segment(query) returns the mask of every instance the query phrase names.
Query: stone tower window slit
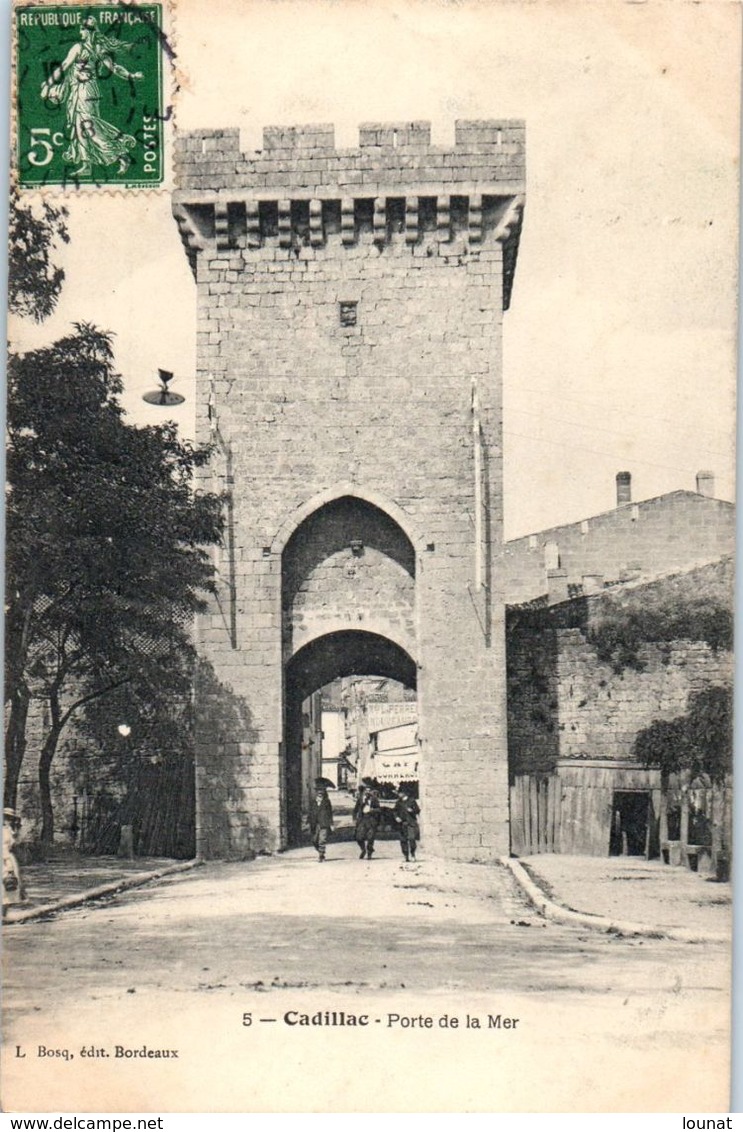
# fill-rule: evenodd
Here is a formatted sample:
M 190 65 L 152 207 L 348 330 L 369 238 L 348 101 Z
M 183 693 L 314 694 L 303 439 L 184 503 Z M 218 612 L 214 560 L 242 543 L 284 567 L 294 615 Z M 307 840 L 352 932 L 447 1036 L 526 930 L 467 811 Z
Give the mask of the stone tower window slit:
M 358 301 L 341 301 L 339 305 L 340 326 L 345 327 L 352 327 L 357 325 L 357 315 Z
M 306 200 L 292 200 L 290 212 L 291 218 L 291 225 L 294 236 L 295 243 L 299 246 L 303 246 L 309 244 L 310 240 L 310 202 Z
M 474 587 L 476 593 L 480 592 L 483 586 L 483 478 L 482 455 L 482 434 L 480 418 L 480 406 L 477 380 L 472 378 L 471 401 L 473 445 L 474 507 L 474 535 L 475 539 L 474 556 Z
M 360 235 L 373 232 L 374 202 L 373 199 L 362 198 L 355 201 L 355 211 L 356 227 Z
M 436 197 L 419 197 L 419 223 L 421 232 L 430 232 L 436 230 L 437 216 Z
M 322 222 L 326 235 L 337 235 L 341 233 L 341 201 L 337 199 L 322 201 Z

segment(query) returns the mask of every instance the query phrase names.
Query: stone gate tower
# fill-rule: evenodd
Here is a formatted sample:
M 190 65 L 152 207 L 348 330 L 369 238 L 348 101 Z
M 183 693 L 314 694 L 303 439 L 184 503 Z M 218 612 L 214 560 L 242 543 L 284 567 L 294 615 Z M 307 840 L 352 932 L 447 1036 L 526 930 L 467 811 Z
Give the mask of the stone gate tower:
M 174 212 L 198 286 L 197 438 L 215 447 L 202 487 L 225 491 L 228 530 L 218 559 L 218 596 L 197 630 L 202 664 L 197 687 L 197 843 L 203 856 L 240 856 L 297 842 L 302 700 L 336 677 L 355 673 L 391 677 L 418 691 L 423 841 L 428 852 L 481 861 L 509 851 L 502 546 L 502 316 L 510 300 L 524 200 L 524 125 L 517 121 L 458 121 L 454 147 L 432 146 L 428 122 L 362 124 L 358 148 L 336 149 L 331 125 L 265 129 L 262 151 L 241 153 L 238 130 L 205 130 L 180 134 Z

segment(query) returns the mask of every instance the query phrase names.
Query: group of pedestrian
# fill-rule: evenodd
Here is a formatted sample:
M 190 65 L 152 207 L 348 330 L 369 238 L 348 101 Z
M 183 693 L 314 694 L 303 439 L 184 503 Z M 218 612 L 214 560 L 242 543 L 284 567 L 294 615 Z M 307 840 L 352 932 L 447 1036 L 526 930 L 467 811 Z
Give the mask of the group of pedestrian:
M 360 859 L 371 860 L 375 849 L 375 841 L 382 819 L 382 809 L 378 793 L 373 787 L 364 786 L 360 789 L 353 814 L 355 825 L 355 837 L 360 850 Z M 397 798 L 392 813 L 400 840 L 401 850 L 406 861 L 415 860 L 417 844 L 420 839 L 418 819 L 420 808 L 408 787 L 401 787 L 397 793 Z
M 360 859 L 371 860 L 375 851 L 375 843 L 382 819 L 382 808 L 377 790 L 373 786 L 362 785 L 359 789 L 353 812 L 355 827 L 355 838 L 360 850 Z M 400 786 L 392 813 L 399 837 L 402 853 L 406 861 L 415 861 L 417 845 L 420 839 L 419 819 L 420 807 L 409 787 Z M 310 801 L 308 816 L 312 841 L 321 863 L 325 861 L 328 836 L 333 828 L 333 812 L 327 789 L 322 780 L 318 780 L 315 792 Z

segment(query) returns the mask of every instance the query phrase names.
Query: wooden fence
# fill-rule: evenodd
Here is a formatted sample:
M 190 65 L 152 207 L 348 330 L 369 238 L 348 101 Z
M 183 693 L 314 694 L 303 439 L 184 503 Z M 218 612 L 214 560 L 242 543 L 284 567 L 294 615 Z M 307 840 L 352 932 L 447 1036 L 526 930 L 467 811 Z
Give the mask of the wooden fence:
M 525 775 L 516 777 L 510 790 L 511 852 L 516 855 L 526 855 L 559 851 L 560 820 L 562 784 L 556 775 Z

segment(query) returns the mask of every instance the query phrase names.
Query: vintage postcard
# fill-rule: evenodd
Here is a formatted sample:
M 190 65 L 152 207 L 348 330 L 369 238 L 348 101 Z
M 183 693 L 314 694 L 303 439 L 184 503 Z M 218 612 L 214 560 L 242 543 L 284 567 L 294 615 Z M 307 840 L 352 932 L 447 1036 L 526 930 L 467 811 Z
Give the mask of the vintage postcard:
M 636 1112 L 725 1113 L 730 1107 L 734 471 L 741 17 L 739 3 L 596 0 L 163 0 L 157 3 L 17 3 L 12 10 L 3 886 L 4 984 L 3 1109 L 13 1112 Z

